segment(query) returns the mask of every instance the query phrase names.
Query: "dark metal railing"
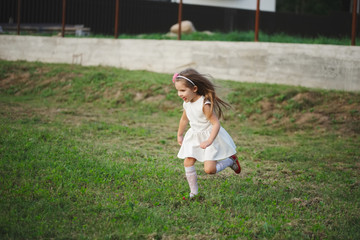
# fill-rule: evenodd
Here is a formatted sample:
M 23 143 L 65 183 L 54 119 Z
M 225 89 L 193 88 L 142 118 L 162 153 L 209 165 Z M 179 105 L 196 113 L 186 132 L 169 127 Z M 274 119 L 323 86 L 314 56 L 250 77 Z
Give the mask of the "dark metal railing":
M 177 21 L 180 25 L 177 39 L 181 39 L 181 20 L 189 20 L 193 22 L 197 30 L 202 31 L 206 30 L 223 32 L 234 31 L 244 31 L 255 30 L 255 41 L 258 41 L 258 34 L 260 30 L 266 33 L 283 33 L 311 37 L 321 36 L 330 37 L 351 37 L 351 44 L 355 46 L 355 39 L 359 34 L 359 28 L 356 24 L 360 16 L 355 12 L 340 12 L 325 16 L 303 15 L 298 15 L 282 13 L 265 12 L 259 10 L 260 0 L 257 0 L 257 10 L 253 11 L 183 4 L 181 0 L 178 4 L 167 1 L 123 0 L 5 0 L 0 0 L 0 26 L 15 29 L 18 35 L 21 30 L 25 30 L 36 24 L 58 25 L 63 37 L 67 31 L 74 32 L 74 25 L 84 25 L 83 31 L 90 29 L 93 34 L 113 35 L 116 39 L 121 34 L 166 33 Z M 357 1 L 355 0 L 353 10 L 357 7 Z M 35 30 L 43 28 L 36 26 Z

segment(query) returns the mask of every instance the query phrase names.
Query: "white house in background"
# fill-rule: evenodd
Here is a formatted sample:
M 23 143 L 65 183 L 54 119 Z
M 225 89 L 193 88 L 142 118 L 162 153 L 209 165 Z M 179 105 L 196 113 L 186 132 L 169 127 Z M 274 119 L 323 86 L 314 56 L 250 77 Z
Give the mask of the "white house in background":
M 232 8 L 239 9 L 252 10 L 256 10 L 256 8 L 257 0 L 183 0 L 183 4 L 190 4 L 199 5 L 212 6 L 219 7 Z M 276 10 L 276 0 L 261 0 L 260 3 L 260 10 L 262 11 L 275 12 Z M 172 0 L 170 1 L 178 3 L 181 1 L 179 0 Z

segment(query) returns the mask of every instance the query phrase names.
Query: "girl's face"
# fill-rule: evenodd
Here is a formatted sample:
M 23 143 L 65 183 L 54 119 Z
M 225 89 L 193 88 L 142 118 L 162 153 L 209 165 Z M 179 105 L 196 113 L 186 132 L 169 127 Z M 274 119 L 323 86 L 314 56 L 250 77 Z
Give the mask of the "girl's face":
M 180 97 L 186 102 L 193 102 L 197 100 L 197 99 L 201 96 L 197 94 L 197 86 L 195 86 L 192 88 L 187 87 L 184 81 L 176 81 L 175 83 L 175 87 L 177 90 L 179 98 Z

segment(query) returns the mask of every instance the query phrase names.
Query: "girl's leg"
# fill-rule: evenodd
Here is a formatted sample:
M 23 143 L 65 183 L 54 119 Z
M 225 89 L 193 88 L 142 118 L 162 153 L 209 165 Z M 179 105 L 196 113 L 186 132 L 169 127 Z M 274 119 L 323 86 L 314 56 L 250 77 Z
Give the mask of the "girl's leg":
M 205 161 L 204 165 L 204 169 L 206 173 L 210 174 L 214 174 L 219 172 L 223 170 L 228 167 L 231 167 L 237 174 L 240 173 L 241 169 L 240 165 L 238 165 L 238 161 L 236 155 L 235 155 L 220 161 Z
M 196 159 L 192 158 L 186 158 L 184 161 L 185 172 L 186 176 L 190 189 L 190 198 L 193 197 L 198 194 L 197 173 L 196 175 L 195 165 L 194 167 L 194 165 L 196 161 Z

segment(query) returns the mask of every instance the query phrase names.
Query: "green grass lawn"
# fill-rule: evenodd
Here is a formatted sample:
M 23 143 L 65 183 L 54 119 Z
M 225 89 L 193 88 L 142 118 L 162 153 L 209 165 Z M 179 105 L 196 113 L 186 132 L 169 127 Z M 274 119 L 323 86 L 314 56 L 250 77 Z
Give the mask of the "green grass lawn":
M 348 45 L 351 45 L 351 36 L 347 37 L 342 37 L 334 38 L 322 36 L 312 37 L 289 35 L 284 33 L 280 33 L 268 34 L 264 32 L 259 32 L 259 42 L 293 43 L 314 44 Z M 181 38 L 182 40 L 205 41 L 218 41 L 253 42 L 255 38 L 255 34 L 254 31 L 235 31 L 226 33 L 220 32 L 196 32 L 189 34 L 182 34 Z M 177 39 L 177 36 L 170 36 L 166 34 L 155 33 L 153 34 L 141 34 L 137 35 L 121 34 L 119 36 L 120 39 L 166 39 L 173 40 Z M 360 45 L 360 40 L 358 37 L 355 45 Z M 92 37 L 106 37 L 104 36 L 96 36 L 96 35 Z
M 269 34 L 259 31 L 259 42 L 291 43 L 312 44 L 323 44 L 340 45 L 351 46 L 351 37 L 349 31 L 349 36 L 340 36 L 336 38 L 326 37 L 320 35 L 316 37 L 308 37 L 304 36 L 290 35 L 283 33 L 279 33 Z M 234 31 L 225 33 L 221 32 L 196 32 L 189 34 L 182 34 L 181 40 L 202 41 L 221 41 L 244 42 L 253 42 L 255 38 L 255 34 L 254 31 Z M 120 34 L 118 38 L 121 39 L 144 39 L 167 40 L 177 40 L 177 36 L 171 35 L 164 33 L 154 33 L 150 34 Z M 21 35 L 51 36 L 55 36 L 58 35 L 58 32 L 48 33 L 32 33 L 22 32 Z M 114 38 L 114 36 L 112 35 L 90 34 L 89 36 L 85 36 L 81 38 Z M 356 42 L 356 46 L 360 46 L 360 38 L 357 37 Z M 80 37 L 68 34 L 65 37 L 79 38 Z M 7 34 L 15 34 L 13 33 L 4 33 Z
M 170 75 L 141 71 L 131 71 L 107 67 L 85 67 L 74 65 L 0 61 L 0 239 L 360 239 L 360 93 L 322 90 L 280 85 L 257 84 L 215 80 L 220 96 L 232 105 L 221 122 L 234 139 L 243 170 L 238 176 L 230 168 L 216 175 L 205 175 L 201 164 L 196 164 L 200 195 L 192 200 L 182 200 L 189 192 L 182 161 L 176 158 L 178 148 L 176 134 L 182 106 L 181 99 L 177 97 Z

